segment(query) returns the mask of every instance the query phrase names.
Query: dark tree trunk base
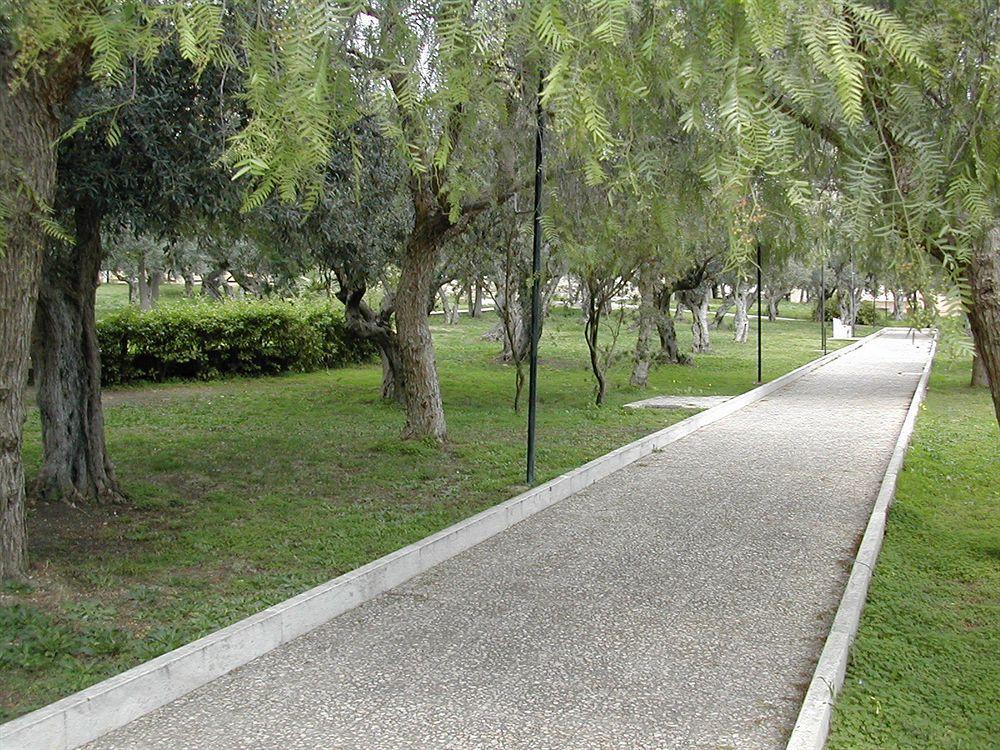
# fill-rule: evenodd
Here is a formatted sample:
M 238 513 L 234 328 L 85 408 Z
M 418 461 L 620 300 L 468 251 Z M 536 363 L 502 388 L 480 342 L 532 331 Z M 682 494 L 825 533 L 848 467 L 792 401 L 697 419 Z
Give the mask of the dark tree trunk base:
M 41 499 L 78 504 L 118 502 L 125 500 L 106 449 L 100 378 L 100 355 L 98 347 L 94 304 L 102 252 L 100 237 L 101 214 L 91 206 L 80 205 L 75 210 L 76 245 L 70 248 L 55 246 L 46 255 L 34 325 L 33 348 L 43 440 L 43 465 L 35 484 L 35 492 Z

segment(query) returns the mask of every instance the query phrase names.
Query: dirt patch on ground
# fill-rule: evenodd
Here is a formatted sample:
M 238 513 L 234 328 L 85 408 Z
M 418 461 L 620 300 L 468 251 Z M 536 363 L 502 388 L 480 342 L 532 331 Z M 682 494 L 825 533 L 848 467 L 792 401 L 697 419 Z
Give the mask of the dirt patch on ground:
M 84 557 L 107 551 L 106 540 L 101 538 L 101 530 L 115 522 L 120 514 L 133 511 L 126 505 L 113 505 L 80 507 L 58 502 L 43 502 L 35 500 L 30 505 L 28 524 L 34 557 L 45 559 L 54 551 L 64 556 L 66 550 L 73 550 L 74 556 Z
M 113 407 L 126 404 L 133 405 L 162 404 L 188 400 L 194 397 L 208 396 L 221 392 L 220 384 L 196 383 L 185 384 L 171 383 L 160 385 L 148 385 L 140 387 L 130 388 L 105 389 L 102 393 L 102 402 L 105 407 Z M 37 400 L 35 387 L 29 387 L 26 392 L 26 403 L 30 406 L 34 406 Z

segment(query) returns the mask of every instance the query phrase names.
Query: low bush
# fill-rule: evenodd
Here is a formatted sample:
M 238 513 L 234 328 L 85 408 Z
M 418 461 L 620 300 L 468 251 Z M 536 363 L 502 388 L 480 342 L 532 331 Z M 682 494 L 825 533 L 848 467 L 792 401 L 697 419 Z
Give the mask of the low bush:
M 857 309 L 856 318 L 856 324 L 870 326 L 875 325 L 878 321 L 878 311 L 873 301 L 867 300 L 861 302 Z M 830 322 L 836 317 L 840 317 L 839 297 L 835 294 L 826 301 L 825 310 L 825 321 Z
M 859 325 L 872 326 L 878 322 L 878 311 L 873 301 L 868 300 L 861 303 L 857 311 L 856 323 Z
M 106 385 L 145 380 L 158 381 L 173 379 L 209 379 L 231 375 L 255 376 L 342 366 L 371 359 L 375 351 L 373 346 L 349 333 L 342 314 L 323 303 L 243 302 L 167 305 L 143 313 L 131 306 L 98 322 L 98 340 L 101 351 L 102 382 Z
M 824 309 L 824 318 L 827 323 L 831 322 L 836 317 L 840 316 L 839 304 L 836 293 L 828 299 L 827 298 Z

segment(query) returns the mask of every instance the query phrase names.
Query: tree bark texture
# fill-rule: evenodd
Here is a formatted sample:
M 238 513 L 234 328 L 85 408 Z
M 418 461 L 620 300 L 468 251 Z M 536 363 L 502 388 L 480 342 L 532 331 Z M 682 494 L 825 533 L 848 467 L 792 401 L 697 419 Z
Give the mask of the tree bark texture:
M 482 278 L 477 275 L 474 280 L 474 295 L 471 301 L 470 317 L 476 318 L 482 315 L 483 297 L 483 287 Z
M 24 518 L 25 487 L 22 459 L 23 427 L 26 414 L 24 397 L 29 367 L 30 341 L 45 243 L 43 230 L 38 220 L 41 209 L 38 200 L 51 207 L 54 197 L 56 173 L 55 141 L 60 127 L 60 105 L 68 99 L 82 67 L 82 57 L 73 50 L 66 50 L 60 64 L 51 64 L 46 72 L 30 72 L 14 91 L 10 84 L 18 74 L 9 39 L 0 36 L 0 186 L 7 212 L 4 229 L 5 240 L 0 253 L 0 580 L 23 577 L 27 568 L 26 532 Z
M 60 500 L 72 503 L 111 502 L 123 499 L 106 447 L 101 392 L 100 358 L 94 305 L 102 252 L 100 233 L 101 213 L 89 204 L 75 208 L 75 246 L 67 247 L 53 243 L 45 256 L 33 332 L 32 351 L 42 429 L 43 464 L 36 483 L 37 496 L 50 501 Z
M 748 287 L 743 281 L 738 281 L 734 289 L 733 295 L 736 308 L 734 320 L 734 341 L 737 343 L 744 343 L 748 340 L 750 327 L 749 320 L 749 305 L 751 296 L 755 292 L 756 286 Z
M 654 294 L 654 298 L 657 311 L 656 324 L 660 345 L 660 350 L 658 354 L 658 359 L 669 364 L 686 364 L 689 360 L 688 355 L 680 353 L 677 339 L 675 321 L 671 311 L 672 288 L 665 284 L 657 286 Z
M 709 335 L 708 313 L 711 288 L 704 286 L 696 289 L 683 291 L 679 295 L 683 304 L 692 311 L 692 353 L 707 353 L 711 351 L 711 345 Z
M 587 303 L 585 330 L 585 338 L 587 342 L 591 367 L 597 383 L 596 396 L 596 405 L 601 406 L 605 400 L 607 386 L 603 370 L 598 343 L 598 338 L 603 307 L 597 290 L 589 286 L 589 280 L 585 298 Z
M 368 285 L 355 278 L 343 267 L 333 269 L 338 281 L 337 298 L 345 305 L 345 321 L 349 330 L 359 337 L 373 341 L 379 349 L 383 372 L 381 395 L 383 399 L 403 402 L 403 380 L 397 336 L 391 325 L 394 295 L 386 294 L 380 311 L 376 313 L 364 300 Z
M 725 295 L 721 300 L 720 304 L 716 312 L 711 326 L 716 329 L 723 329 L 725 326 L 725 318 L 729 311 L 733 306 L 734 302 L 734 298 L 732 293 Z
M 656 330 L 657 316 L 657 310 L 654 297 L 655 293 L 656 270 L 653 264 L 645 261 L 639 268 L 638 289 L 640 295 L 637 340 L 635 349 L 633 370 L 630 381 L 633 386 L 644 388 L 648 386 L 648 378 L 653 356 L 651 341 Z
M 969 313 L 969 320 L 973 335 L 975 347 L 987 375 L 991 394 L 998 423 L 1000 423 L 1000 224 L 995 224 L 988 231 L 982 241 L 975 244 L 970 262 L 964 271 L 970 287 L 972 304 Z
M 404 247 L 400 267 L 400 278 L 396 298 L 396 320 L 401 370 L 404 378 L 403 387 L 406 422 L 403 435 L 407 438 L 431 438 L 440 442 L 446 439 L 446 425 L 435 358 L 435 350 L 428 322 L 427 303 L 432 291 L 439 251 L 439 244 L 450 227 L 447 216 L 437 211 L 422 210 L 417 206 L 414 229 Z
M 970 387 L 989 387 L 989 377 L 986 368 L 984 359 L 978 353 L 974 353 L 970 383 Z
M 153 306 L 152 294 L 149 282 L 149 278 L 145 260 L 145 258 L 140 258 L 138 265 L 138 286 L 140 310 L 147 313 Z
M 861 288 L 845 285 L 840 288 L 839 298 L 838 298 L 840 318 L 844 324 L 852 329 L 852 336 L 854 327 L 856 323 L 857 312 L 860 302 Z

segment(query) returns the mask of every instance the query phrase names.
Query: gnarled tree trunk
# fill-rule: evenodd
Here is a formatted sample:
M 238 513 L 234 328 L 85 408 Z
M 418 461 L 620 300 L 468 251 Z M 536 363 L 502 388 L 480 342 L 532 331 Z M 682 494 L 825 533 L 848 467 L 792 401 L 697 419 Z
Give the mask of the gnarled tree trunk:
M 381 310 L 377 313 L 363 300 L 367 290 L 367 284 L 352 277 L 344 267 L 333 269 L 338 281 L 337 298 L 345 305 L 345 319 L 348 329 L 357 336 L 373 341 L 380 350 L 383 373 L 381 393 L 383 399 L 403 401 L 403 375 L 401 367 L 398 341 L 391 325 L 394 295 L 387 294 L 383 301 Z
M 708 313 L 711 288 L 703 285 L 703 287 L 691 290 L 686 290 L 680 293 L 681 302 L 692 311 L 692 333 L 693 337 L 692 348 L 692 353 L 707 353 L 711 351 L 711 345 L 709 335 Z
M 396 318 L 401 370 L 404 378 L 403 387 L 406 422 L 403 435 L 407 438 L 431 438 L 443 442 L 446 437 L 446 425 L 435 358 L 435 350 L 428 322 L 427 301 L 431 296 L 439 252 L 439 245 L 450 225 L 447 216 L 436 210 L 421 210 L 423 201 L 416 201 L 415 225 L 403 251 L 396 300 Z
M 633 370 L 630 381 L 633 386 L 644 388 L 648 385 L 648 378 L 653 356 L 651 345 L 651 340 L 656 330 L 657 312 L 654 297 L 655 293 L 656 271 L 653 263 L 645 262 L 639 267 L 638 290 L 640 295 L 637 340 L 635 349 Z
M 226 267 L 220 267 L 202 275 L 201 290 L 201 294 L 216 300 L 222 300 L 225 295 L 223 288 L 223 278 L 226 272 Z
M 972 304 L 968 315 L 977 352 L 986 372 L 997 419 L 1000 424 L 1000 224 L 996 224 L 989 229 L 983 240 L 974 246 L 972 256 L 965 272 L 970 288 Z
M 68 99 L 83 65 L 77 50 L 65 50 L 59 64 L 51 63 L 46 73 L 30 72 L 14 91 L 10 85 L 18 75 L 8 34 L 0 37 L 0 187 L 5 201 L 4 242 L 0 249 L 0 580 L 24 576 L 27 566 L 26 535 L 24 517 L 25 486 L 22 460 L 23 426 L 26 414 L 24 397 L 29 365 L 30 340 L 44 249 L 44 234 L 38 219 L 41 208 L 35 199 L 52 205 L 56 176 L 55 140 L 60 130 L 60 106 Z
M 779 308 L 781 301 L 790 293 L 784 289 L 765 288 L 765 292 L 767 305 L 767 313 L 769 322 L 776 322 L 779 315 Z
M 851 329 L 851 334 L 853 337 L 860 300 L 861 289 L 850 286 L 842 286 L 839 291 L 839 310 L 841 321 Z
M 688 356 L 680 352 L 677 340 L 675 320 L 671 313 L 672 287 L 663 284 L 658 286 L 654 294 L 654 298 L 657 311 L 656 322 L 657 331 L 660 343 L 660 351 L 657 356 L 659 360 L 669 364 L 684 364 L 688 362 Z
M 712 328 L 721 329 L 725 327 L 724 323 L 726 315 L 733 306 L 734 302 L 734 298 L 732 294 L 728 294 L 723 297 L 717 310 L 712 323 Z
M 43 439 L 43 464 L 36 482 L 36 492 L 41 498 L 76 503 L 119 501 L 123 498 L 106 448 L 103 412 L 101 401 L 100 361 L 94 304 L 102 251 L 100 235 L 101 213 L 90 204 L 82 203 L 75 208 L 75 246 L 54 245 L 46 254 L 34 325 L 32 346 Z
M 746 343 L 749 335 L 749 302 L 751 295 L 755 292 L 755 287 L 747 287 L 743 281 L 738 281 L 734 289 L 733 295 L 736 308 L 734 320 L 734 341 L 737 343 Z

